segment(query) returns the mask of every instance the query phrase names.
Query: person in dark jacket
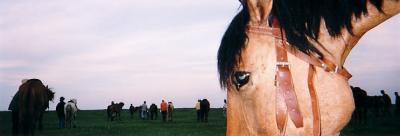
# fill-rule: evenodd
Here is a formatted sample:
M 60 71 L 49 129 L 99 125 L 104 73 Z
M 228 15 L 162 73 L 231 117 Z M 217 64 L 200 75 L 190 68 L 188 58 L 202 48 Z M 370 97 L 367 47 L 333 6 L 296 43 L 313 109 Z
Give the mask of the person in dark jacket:
M 383 98 L 383 102 L 384 102 L 382 106 L 383 114 L 385 116 L 391 116 L 391 105 L 392 107 L 391 99 L 388 94 L 386 94 L 384 90 L 381 90 L 381 93 Z
M 153 120 L 157 120 L 158 114 L 158 109 L 157 105 L 156 105 L 153 103 L 152 103 L 149 109 L 150 113 L 150 119 Z
M 395 104 L 396 108 L 395 113 L 397 116 L 400 115 L 400 97 L 398 93 L 399 92 L 395 92 Z
M 210 104 L 208 100 L 207 99 L 203 99 L 200 103 L 201 120 L 203 122 L 208 122 L 208 115 L 210 108 Z
M 65 98 L 64 97 L 60 97 L 60 101 L 57 105 L 56 107 L 56 111 L 58 116 L 59 122 L 59 128 L 65 128 L 65 118 L 64 107 L 66 103 L 64 101 Z
M 133 115 L 135 111 L 135 108 L 132 103 L 129 108 L 130 116 L 132 120 L 133 116 Z

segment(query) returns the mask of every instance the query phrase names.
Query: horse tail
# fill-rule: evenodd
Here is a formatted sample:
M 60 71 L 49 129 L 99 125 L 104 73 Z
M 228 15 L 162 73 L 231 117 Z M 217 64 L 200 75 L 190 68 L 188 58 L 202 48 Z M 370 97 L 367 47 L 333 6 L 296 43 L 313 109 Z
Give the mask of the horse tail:
M 35 125 L 35 117 L 34 119 L 35 113 L 35 99 L 33 85 L 33 81 L 29 82 L 28 83 L 25 91 L 23 90 L 19 90 L 22 91 L 22 98 L 20 101 L 22 105 L 21 104 L 20 113 L 20 125 L 22 125 L 22 132 L 25 134 L 34 133 Z
M 72 119 L 73 118 L 72 115 L 72 110 L 73 110 L 71 105 L 69 102 L 66 106 L 65 111 L 66 112 L 65 115 L 66 119 L 65 117 L 66 121 L 66 127 L 70 128 L 71 127 Z
M 71 118 L 72 116 L 72 107 L 69 103 L 66 108 L 66 117 Z

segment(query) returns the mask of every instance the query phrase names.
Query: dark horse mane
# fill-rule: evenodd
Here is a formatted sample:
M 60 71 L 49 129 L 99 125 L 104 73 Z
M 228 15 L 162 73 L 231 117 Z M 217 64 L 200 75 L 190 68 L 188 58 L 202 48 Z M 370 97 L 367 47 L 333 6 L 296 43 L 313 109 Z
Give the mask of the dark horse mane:
M 377 8 L 382 13 L 382 0 L 350 0 L 346 1 L 334 0 L 274 0 L 271 13 L 268 18 L 276 18 L 280 25 L 281 29 L 285 31 L 288 42 L 294 47 L 307 54 L 314 52 L 320 54 L 320 52 L 310 42 L 308 38 L 317 41 L 321 22 L 323 20 L 325 21 L 325 25 L 331 37 L 337 37 L 341 35 L 341 30 L 344 28 L 352 35 L 352 27 L 351 20 L 354 15 L 358 20 L 363 15 L 367 14 L 367 3 L 369 2 Z M 234 18 L 231 22 L 222 39 L 218 53 L 218 68 L 220 84 L 224 89 L 227 86 L 229 78 L 232 74 L 235 66 L 240 60 L 241 51 L 243 48 L 247 39 L 247 36 L 245 32 L 246 26 L 248 24 L 250 15 L 249 16 L 248 8 L 245 1 L 238 0 L 242 2 L 242 9 Z

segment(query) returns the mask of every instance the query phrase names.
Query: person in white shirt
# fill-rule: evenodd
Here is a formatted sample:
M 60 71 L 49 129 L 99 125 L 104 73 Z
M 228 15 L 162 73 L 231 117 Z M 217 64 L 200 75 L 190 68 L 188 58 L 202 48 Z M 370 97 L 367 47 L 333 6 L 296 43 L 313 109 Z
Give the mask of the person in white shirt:
M 200 122 L 201 118 L 200 108 L 200 104 L 201 100 L 199 99 L 196 104 L 195 107 L 197 114 L 197 121 Z
M 145 100 L 144 102 L 141 106 L 141 118 L 143 119 L 147 119 L 147 109 L 148 111 L 147 105 Z

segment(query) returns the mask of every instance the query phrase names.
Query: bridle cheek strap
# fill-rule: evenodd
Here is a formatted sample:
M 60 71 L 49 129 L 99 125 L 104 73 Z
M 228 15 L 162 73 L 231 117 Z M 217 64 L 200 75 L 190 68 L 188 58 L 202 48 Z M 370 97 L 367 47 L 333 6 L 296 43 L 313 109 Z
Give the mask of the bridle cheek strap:
M 313 117 L 313 135 L 316 136 L 320 136 L 321 125 L 320 114 L 318 100 L 315 89 L 313 79 L 314 81 L 315 68 L 316 67 L 311 64 L 309 64 L 308 79 L 308 84 L 309 92 L 311 100 L 312 109 Z
M 303 118 L 300 111 L 298 102 L 294 88 L 292 77 L 289 67 L 288 59 L 286 50 L 284 48 L 280 48 L 283 46 L 276 45 L 276 52 L 277 56 L 276 71 L 276 99 L 276 117 L 278 129 L 279 129 L 282 136 L 285 131 L 285 127 L 287 123 L 287 113 L 294 124 L 297 128 L 303 127 Z M 277 44 L 281 43 L 279 39 L 275 39 L 275 44 Z

